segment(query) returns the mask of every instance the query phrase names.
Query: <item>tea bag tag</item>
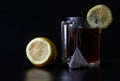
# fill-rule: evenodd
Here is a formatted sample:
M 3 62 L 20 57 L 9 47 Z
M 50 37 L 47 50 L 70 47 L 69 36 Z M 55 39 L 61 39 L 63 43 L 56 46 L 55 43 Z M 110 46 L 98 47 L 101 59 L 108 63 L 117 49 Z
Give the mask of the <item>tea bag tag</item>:
M 71 58 L 70 62 L 68 62 L 69 67 L 72 69 L 84 67 L 90 67 L 89 63 L 88 63 L 82 55 L 81 52 L 78 47 L 77 47 L 74 52 L 73 56 Z

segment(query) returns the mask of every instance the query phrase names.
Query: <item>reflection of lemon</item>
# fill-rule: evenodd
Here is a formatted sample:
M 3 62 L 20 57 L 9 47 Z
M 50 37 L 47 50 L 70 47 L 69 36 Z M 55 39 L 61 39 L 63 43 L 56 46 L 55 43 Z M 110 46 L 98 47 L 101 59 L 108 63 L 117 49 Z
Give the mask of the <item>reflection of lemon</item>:
M 26 72 L 25 71 L 25 76 L 24 80 L 27 81 L 52 81 L 53 77 L 51 73 L 49 71 L 41 69 L 33 68 L 31 69 Z
M 102 28 L 100 29 L 105 29 L 106 28 L 111 24 L 112 20 L 112 14 L 110 8 L 109 9 L 106 5 L 100 4 L 98 5 L 97 5 L 93 7 L 88 11 L 87 16 L 87 20 L 90 25 L 95 28 L 98 27 Z
M 56 58 L 57 54 L 57 50 L 54 43 L 49 39 L 44 37 L 38 37 L 33 39 L 28 43 L 28 44 L 26 48 L 26 53 L 27 57 L 30 61 L 30 62 L 36 66 L 45 66 L 54 62 Z

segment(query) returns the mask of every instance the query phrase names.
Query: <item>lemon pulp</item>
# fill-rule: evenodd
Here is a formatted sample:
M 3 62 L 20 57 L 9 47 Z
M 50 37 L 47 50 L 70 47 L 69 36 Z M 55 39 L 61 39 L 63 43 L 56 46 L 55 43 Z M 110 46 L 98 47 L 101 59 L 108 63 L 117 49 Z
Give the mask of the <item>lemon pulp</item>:
M 49 64 L 54 62 L 56 58 L 57 54 L 57 50 L 54 43 L 49 39 L 44 37 L 38 37 L 33 39 L 27 44 L 26 51 L 27 58 L 30 60 L 31 63 L 37 66 L 45 66 Z
M 101 4 L 97 5 L 93 7 L 88 11 L 87 16 L 87 20 L 88 22 L 91 26 L 92 27 L 94 28 L 99 27 L 102 29 L 105 29 L 106 28 L 111 24 L 112 20 L 112 13 L 109 7 L 105 5 Z

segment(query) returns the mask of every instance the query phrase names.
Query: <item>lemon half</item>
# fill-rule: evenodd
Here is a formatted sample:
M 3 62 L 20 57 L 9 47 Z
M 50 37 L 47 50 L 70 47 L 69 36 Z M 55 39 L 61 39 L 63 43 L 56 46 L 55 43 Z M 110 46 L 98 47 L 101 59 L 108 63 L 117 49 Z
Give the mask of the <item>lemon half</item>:
M 33 39 L 27 44 L 26 51 L 27 58 L 28 58 L 30 62 L 36 66 L 47 66 L 49 64 L 53 63 L 55 60 L 57 56 L 57 50 L 55 44 L 49 39 L 45 37 L 37 37 Z
M 112 13 L 109 7 L 105 5 L 101 4 L 99 4 L 95 6 L 90 9 L 87 14 L 87 20 L 88 22 L 91 26 L 92 27 L 94 28 L 99 27 L 102 29 L 104 29 L 108 27 L 111 23 L 113 19 L 112 17 Z

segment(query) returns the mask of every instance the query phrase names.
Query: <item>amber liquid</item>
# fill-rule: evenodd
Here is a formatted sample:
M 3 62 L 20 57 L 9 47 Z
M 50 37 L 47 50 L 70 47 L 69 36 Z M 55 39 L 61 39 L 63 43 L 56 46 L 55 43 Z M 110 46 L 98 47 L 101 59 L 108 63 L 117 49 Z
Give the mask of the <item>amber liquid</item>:
M 89 63 L 93 63 L 100 60 L 100 29 L 96 28 L 97 29 L 89 28 L 78 28 L 74 29 L 68 29 L 68 50 L 67 48 L 68 53 L 68 55 L 67 53 L 68 58 L 72 58 L 71 57 L 73 54 L 75 50 L 76 46 L 76 34 L 78 31 L 78 40 L 77 42 L 79 43 L 77 43 L 80 50 L 83 56 Z

